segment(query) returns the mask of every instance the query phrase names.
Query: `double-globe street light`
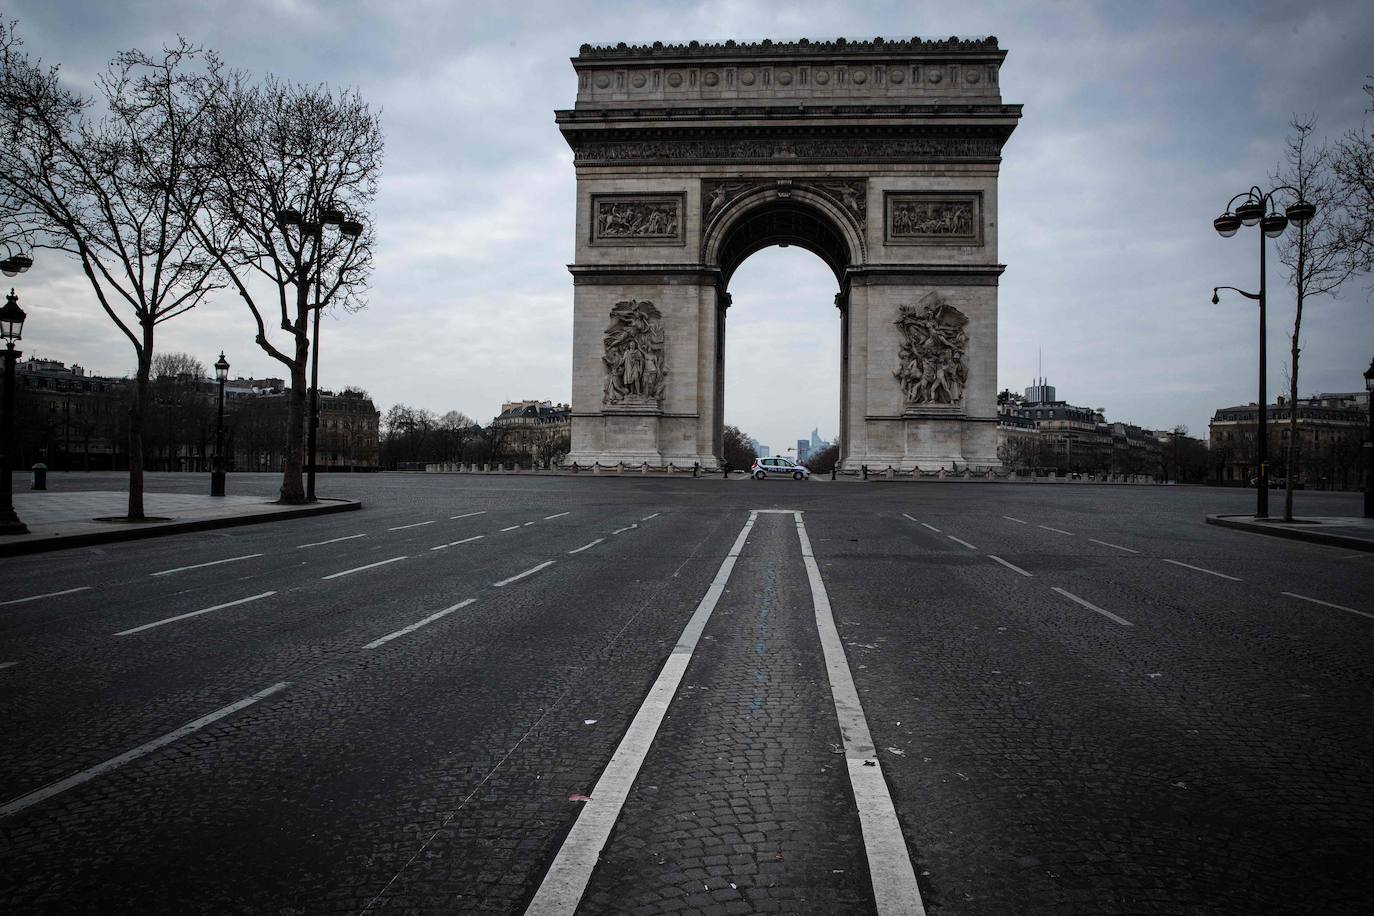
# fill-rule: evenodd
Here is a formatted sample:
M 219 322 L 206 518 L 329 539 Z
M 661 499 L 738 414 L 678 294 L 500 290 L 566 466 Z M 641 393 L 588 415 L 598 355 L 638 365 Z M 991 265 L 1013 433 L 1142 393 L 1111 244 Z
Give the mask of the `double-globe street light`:
M 13 433 L 15 390 L 15 362 L 21 354 L 15 347 L 15 342 L 21 339 L 26 314 L 19 305 L 16 293 L 12 288 L 0 312 L 0 338 L 6 342 L 3 352 L 4 368 L 4 382 L 3 403 L 0 407 L 0 534 L 26 534 L 29 530 L 18 517 L 13 507 L 12 458 L 14 452 Z M 22 254 L 13 254 L 0 261 L 0 271 L 7 276 L 14 276 L 27 270 L 32 264 L 32 258 Z
M 218 409 L 217 418 L 216 449 L 211 481 L 211 497 L 225 497 L 225 470 L 223 457 L 224 447 L 224 407 L 225 385 L 230 367 L 222 350 L 219 358 L 214 365 L 215 373 L 218 384 Z
M 330 205 L 319 208 L 316 213 L 308 217 L 293 208 L 286 208 L 276 214 L 277 222 L 283 231 L 293 228 L 314 240 L 314 275 L 315 297 L 311 349 L 310 413 L 307 444 L 308 458 L 306 499 L 312 502 L 316 500 L 316 461 L 319 408 L 318 370 L 320 331 L 320 314 L 322 310 L 322 282 L 324 226 L 333 226 L 344 237 L 355 242 L 365 228 L 361 222 L 347 216 L 340 208 Z
M 1268 518 L 1266 336 L 1266 238 L 1276 238 L 1284 233 L 1290 222 L 1300 228 L 1315 216 L 1316 208 L 1302 199 L 1297 189 L 1287 185 L 1281 185 L 1265 193 L 1257 186 L 1230 199 L 1224 213 L 1212 222 L 1221 237 L 1233 237 L 1241 226 L 1259 226 L 1260 260 L 1259 292 L 1254 294 L 1231 286 L 1214 286 L 1212 304 L 1219 303 L 1218 290 L 1227 288 L 1259 303 L 1259 339 L 1257 461 L 1258 465 L 1256 518 Z M 1288 191 L 1297 199 L 1280 214 L 1275 210 L 1275 195 L 1281 191 Z

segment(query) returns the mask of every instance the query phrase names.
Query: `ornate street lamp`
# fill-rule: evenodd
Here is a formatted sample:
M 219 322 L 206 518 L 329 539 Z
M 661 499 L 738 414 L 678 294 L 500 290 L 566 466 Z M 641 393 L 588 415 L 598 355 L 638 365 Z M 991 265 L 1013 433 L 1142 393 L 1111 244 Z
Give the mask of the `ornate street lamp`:
M 1366 450 L 1367 457 L 1363 513 L 1365 518 L 1374 518 L 1374 359 L 1372 359 L 1370 366 L 1363 374 L 1367 393 L 1367 405 L 1369 437 L 1364 446 Z
M 307 501 L 316 501 L 316 462 L 319 409 L 318 365 L 320 345 L 320 314 L 322 310 L 322 266 L 323 228 L 331 225 L 344 237 L 355 242 L 364 230 L 363 223 L 350 217 L 342 210 L 331 204 L 319 208 L 314 219 L 309 219 L 293 208 L 284 209 L 276 214 L 278 224 L 284 231 L 292 227 L 315 239 L 315 304 L 312 324 L 310 402 L 310 414 L 307 438 Z
M 19 306 L 17 294 L 12 288 L 0 312 L 0 337 L 5 340 L 4 359 L 4 384 L 2 416 L 0 420 L 0 534 L 26 534 L 28 529 L 15 513 L 13 499 L 11 457 L 14 453 L 13 433 L 15 376 L 15 362 L 22 354 L 13 346 L 21 337 L 26 314 Z M 5 274 L 10 274 L 10 258 L 3 262 Z M 27 265 L 15 271 L 27 269 Z
M 230 367 L 222 350 L 219 358 L 214 365 L 215 373 L 218 384 L 218 413 L 215 456 L 211 482 L 211 496 L 221 497 L 225 496 L 225 471 L 223 458 L 224 442 L 224 403 L 225 385 Z
M 1260 226 L 1260 281 L 1258 293 L 1250 293 L 1231 286 L 1214 287 L 1212 303 L 1219 303 L 1219 289 L 1229 289 L 1257 302 L 1259 307 L 1259 340 L 1257 458 L 1258 465 L 1256 518 L 1268 518 L 1267 434 L 1266 260 L 1265 238 L 1278 238 L 1290 224 L 1302 227 L 1315 215 L 1316 207 L 1300 198 L 1298 190 L 1288 185 L 1282 185 L 1265 193 L 1257 186 L 1230 199 L 1224 213 L 1212 222 L 1221 237 L 1231 238 L 1241 226 Z M 1297 200 L 1279 214 L 1275 208 L 1275 195 L 1280 191 L 1289 191 Z

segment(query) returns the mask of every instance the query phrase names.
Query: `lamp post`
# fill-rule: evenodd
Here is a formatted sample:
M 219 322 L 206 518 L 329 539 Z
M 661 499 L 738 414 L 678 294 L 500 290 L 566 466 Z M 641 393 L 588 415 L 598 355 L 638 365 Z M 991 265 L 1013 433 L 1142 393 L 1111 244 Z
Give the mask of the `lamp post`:
M 1259 340 L 1257 461 L 1258 465 L 1256 518 L 1268 518 L 1267 436 L 1266 255 L 1266 238 L 1276 238 L 1284 232 L 1290 222 L 1301 228 L 1315 215 L 1315 206 L 1302 200 L 1296 188 L 1282 184 L 1266 193 L 1256 186 L 1231 198 L 1224 213 L 1212 221 L 1219 235 L 1226 238 L 1233 236 L 1242 225 L 1249 226 L 1259 225 L 1260 265 L 1259 292 L 1252 293 L 1229 286 L 1214 286 L 1212 304 L 1219 303 L 1218 290 L 1227 288 L 1259 303 Z M 1281 215 L 1274 209 L 1276 193 L 1285 190 L 1292 193 L 1296 199 Z
M 320 315 L 322 308 L 323 229 L 327 225 L 335 227 L 342 236 L 355 241 L 365 228 L 360 221 L 347 217 L 343 211 L 332 205 L 320 207 L 314 218 L 307 218 L 295 209 L 287 208 L 277 213 L 277 223 L 284 229 L 294 227 L 315 241 L 313 262 L 315 293 L 311 349 L 310 413 L 307 437 L 307 501 L 316 501 L 316 460 L 319 407 L 318 369 L 320 333 Z
M 1368 423 L 1368 439 L 1364 445 L 1366 452 L 1366 471 L 1363 504 L 1363 514 L 1365 518 L 1374 518 L 1374 358 L 1370 365 L 1363 375 L 1368 396 L 1367 401 Z
M 225 385 L 230 367 L 222 350 L 218 360 L 214 365 L 218 388 L 218 411 L 216 441 L 216 450 L 211 480 L 211 496 L 220 497 L 225 496 L 225 471 L 223 458 L 224 440 L 224 401 Z
M 4 385 L 2 418 L 0 418 L 0 534 L 26 534 L 29 530 L 18 517 L 13 507 L 12 470 L 15 373 L 15 362 L 21 353 L 15 349 L 14 342 L 20 339 L 26 314 L 19 306 L 17 296 L 12 288 L 0 312 L 0 337 L 5 340 L 4 359 Z M 11 259 L 6 259 L 2 265 L 6 274 L 11 275 Z M 27 269 L 27 265 L 13 272 Z

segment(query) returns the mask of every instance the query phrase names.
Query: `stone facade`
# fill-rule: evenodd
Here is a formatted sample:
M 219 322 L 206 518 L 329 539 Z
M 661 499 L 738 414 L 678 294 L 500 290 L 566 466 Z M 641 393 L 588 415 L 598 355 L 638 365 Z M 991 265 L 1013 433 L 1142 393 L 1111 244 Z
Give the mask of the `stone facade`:
M 836 275 L 841 342 L 841 431 L 843 466 L 946 467 L 996 464 L 997 255 L 997 177 L 1002 147 L 1020 118 L 1020 106 L 1001 103 L 998 75 L 1005 52 L 989 40 L 755 43 L 590 47 L 573 59 L 579 88 L 574 108 L 557 112 L 557 123 L 573 151 L 577 177 L 572 448 L 569 461 L 717 465 L 721 452 L 725 342 L 731 274 L 751 253 L 773 244 L 798 245 L 819 255 Z

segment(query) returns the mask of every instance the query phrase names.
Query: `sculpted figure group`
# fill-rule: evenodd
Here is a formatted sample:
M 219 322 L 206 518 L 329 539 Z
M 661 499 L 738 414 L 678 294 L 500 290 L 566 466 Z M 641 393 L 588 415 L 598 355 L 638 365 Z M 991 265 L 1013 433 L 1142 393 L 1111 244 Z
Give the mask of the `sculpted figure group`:
M 665 341 L 661 314 L 650 301 L 625 300 L 617 303 L 611 310 L 611 319 L 604 336 L 605 351 L 603 356 L 606 372 L 603 402 L 608 405 L 639 402 L 660 402 L 663 396 L 666 376 Z
M 971 205 L 957 202 L 919 202 L 901 201 L 894 206 L 892 214 L 892 231 L 898 235 L 971 235 L 973 231 L 973 215 Z
M 893 375 L 900 381 L 907 404 L 955 404 L 961 400 L 967 379 L 966 351 L 967 347 L 966 316 L 931 293 L 927 295 L 920 306 L 901 306 L 897 324 L 903 336 L 898 365 Z

